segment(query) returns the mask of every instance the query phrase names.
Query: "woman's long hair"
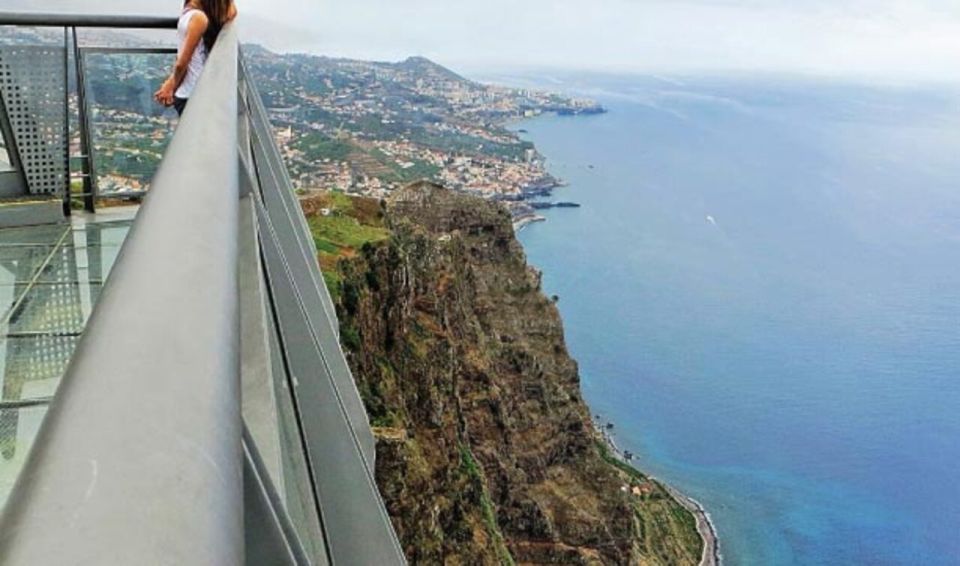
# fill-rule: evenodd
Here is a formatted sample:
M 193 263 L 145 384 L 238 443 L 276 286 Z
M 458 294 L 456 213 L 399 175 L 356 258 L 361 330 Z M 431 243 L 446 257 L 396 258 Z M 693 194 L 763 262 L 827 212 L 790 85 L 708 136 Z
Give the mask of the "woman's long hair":
M 227 20 L 231 0 L 200 0 L 201 8 L 208 18 L 208 25 L 203 37 L 204 44 L 208 52 L 212 49 L 217 37 Z

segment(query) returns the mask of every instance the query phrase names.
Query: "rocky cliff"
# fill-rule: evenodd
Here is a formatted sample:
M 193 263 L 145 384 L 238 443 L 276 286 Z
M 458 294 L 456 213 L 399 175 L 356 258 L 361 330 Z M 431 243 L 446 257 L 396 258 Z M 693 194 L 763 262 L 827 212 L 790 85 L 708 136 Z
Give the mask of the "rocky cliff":
M 562 324 L 555 304 L 541 293 L 540 274 L 527 264 L 506 211 L 493 204 L 424 183 L 398 192 L 386 203 L 326 194 L 304 202 L 329 283 L 338 303 L 342 339 L 378 438 L 377 481 L 408 557 L 413 564 L 698 564 L 702 545 L 692 516 L 655 481 L 612 461 L 592 428 L 589 410 L 581 397 L 577 365 L 566 350 Z

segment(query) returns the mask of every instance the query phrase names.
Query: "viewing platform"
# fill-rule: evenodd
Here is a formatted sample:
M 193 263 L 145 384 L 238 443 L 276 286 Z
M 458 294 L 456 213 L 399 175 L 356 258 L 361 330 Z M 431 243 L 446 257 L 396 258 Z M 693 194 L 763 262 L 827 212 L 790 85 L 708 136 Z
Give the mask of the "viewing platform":
M 84 31 L 99 28 L 162 30 L 172 40 L 176 19 L 85 15 L 0 13 L 0 384 L 0 564 L 390 565 L 406 563 L 374 479 L 375 445 L 363 404 L 339 343 L 339 322 L 317 262 L 317 251 L 296 198 L 255 82 L 246 69 L 233 24 L 224 27 L 181 120 L 147 101 L 173 63 L 172 49 L 155 45 L 104 45 Z M 157 83 L 130 86 L 122 69 L 156 69 Z M 102 94 L 115 82 L 127 89 L 107 105 Z
M 71 223 L 0 229 L 0 300 L 2 304 L 2 347 L 0 351 L 0 374 L 2 381 L 2 396 L 0 400 L 0 501 L 6 500 L 36 436 L 37 431 L 62 377 L 132 223 L 135 207 L 126 207 L 95 215 L 73 217 Z

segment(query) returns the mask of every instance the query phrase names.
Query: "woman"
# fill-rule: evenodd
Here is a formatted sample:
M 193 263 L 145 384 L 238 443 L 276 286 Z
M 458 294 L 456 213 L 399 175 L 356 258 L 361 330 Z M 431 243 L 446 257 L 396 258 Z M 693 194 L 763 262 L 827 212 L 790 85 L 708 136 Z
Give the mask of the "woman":
M 174 106 L 178 114 L 182 113 L 202 71 L 206 58 L 223 26 L 235 18 L 237 13 L 233 0 L 186 0 L 178 24 L 178 47 L 177 58 L 173 72 L 155 94 L 155 100 L 165 106 Z

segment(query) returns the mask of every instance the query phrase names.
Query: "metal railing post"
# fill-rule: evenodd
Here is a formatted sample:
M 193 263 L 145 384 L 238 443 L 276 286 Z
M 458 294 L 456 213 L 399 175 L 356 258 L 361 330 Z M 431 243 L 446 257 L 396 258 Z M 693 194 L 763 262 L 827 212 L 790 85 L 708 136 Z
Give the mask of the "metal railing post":
M 70 172 L 70 117 L 69 102 L 70 98 L 69 85 L 69 68 L 70 46 L 69 42 L 70 30 L 67 26 L 63 28 L 64 52 L 63 70 L 64 90 L 64 148 L 63 146 L 65 173 L 63 203 L 63 210 L 64 216 L 70 216 L 71 212 L 71 192 L 72 184 Z
M 85 73 L 85 57 L 79 46 L 76 29 L 73 27 L 73 47 L 76 77 L 80 149 L 82 160 L 81 172 L 82 176 L 84 208 L 90 212 L 94 212 L 97 195 L 96 167 L 93 144 L 89 122 L 91 114 L 87 97 L 87 91 Z

